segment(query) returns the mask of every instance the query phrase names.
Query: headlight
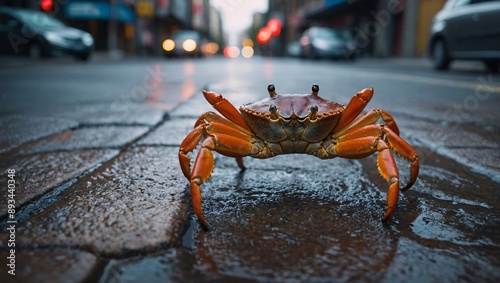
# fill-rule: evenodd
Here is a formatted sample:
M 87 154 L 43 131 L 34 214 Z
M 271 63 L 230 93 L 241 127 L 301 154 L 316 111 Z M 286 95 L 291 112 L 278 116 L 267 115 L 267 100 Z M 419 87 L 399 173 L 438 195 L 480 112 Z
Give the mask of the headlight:
M 184 41 L 182 45 L 183 49 L 187 52 L 191 52 L 195 50 L 197 46 L 196 42 L 192 39 L 188 39 Z
M 52 43 L 60 43 L 64 42 L 64 38 L 61 37 L 61 36 L 54 32 L 47 32 L 46 34 L 45 32 L 45 37 L 47 40 L 48 41 Z
M 87 46 L 89 46 L 93 45 L 94 41 L 92 36 L 89 34 L 84 34 L 82 38 L 83 43 Z
M 315 39 L 313 43 L 313 45 L 317 48 L 323 49 L 327 49 L 332 45 L 329 42 L 323 39 Z
M 167 39 L 163 42 L 162 46 L 164 50 L 168 52 L 173 50 L 175 47 L 175 42 L 171 39 Z
M 434 21 L 431 27 L 431 31 L 432 33 L 436 33 L 440 32 L 444 30 L 446 26 L 446 22 L 444 21 Z

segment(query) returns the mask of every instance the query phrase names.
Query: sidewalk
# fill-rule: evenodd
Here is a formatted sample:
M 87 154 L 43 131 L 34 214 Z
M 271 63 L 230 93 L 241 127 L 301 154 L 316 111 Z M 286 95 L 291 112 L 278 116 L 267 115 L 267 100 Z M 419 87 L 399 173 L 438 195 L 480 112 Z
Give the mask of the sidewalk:
M 102 126 L 87 128 L 77 128 L 30 142 L 2 155 L 0 171 L 16 170 L 12 177 L 16 185 L 13 198 L 16 202 L 16 209 L 12 215 L 17 222 L 12 224 L 7 222 L 11 214 L 5 208 L 0 211 L 1 242 L 0 255 L 2 265 L 0 282 L 97 282 L 108 262 L 102 258 L 124 258 L 140 254 L 160 252 L 178 246 L 189 222 L 188 214 L 190 210 L 187 181 L 179 169 L 177 153 L 179 142 L 192 128 L 195 119 L 170 121 L 164 119 L 154 126 Z M 10 177 L 2 172 L 0 179 L 1 184 L 7 184 Z M 1 203 L 6 204 L 11 197 L 7 194 L 1 194 Z M 15 276 L 8 275 L 6 268 L 15 269 Z M 8 244 L 10 238 L 15 245 L 14 254 Z M 12 268 L 7 266 L 10 256 L 14 257 Z M 13 227 L 12 233 L 7 229 Z

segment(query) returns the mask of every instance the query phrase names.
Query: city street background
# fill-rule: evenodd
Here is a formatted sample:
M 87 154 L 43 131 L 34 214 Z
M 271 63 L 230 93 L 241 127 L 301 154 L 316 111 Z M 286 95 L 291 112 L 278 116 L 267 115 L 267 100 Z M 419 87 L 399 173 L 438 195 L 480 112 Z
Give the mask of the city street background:
M 306 281 L 311 282 L 356 281 L 388 282 L 439 281 L 495 282 L 500 278 L 499 227 L 499 134 L 500 76 L 486 72 L 482 64 L 457 62 L 447 73 L 433 71 L 427 59 L 362 59 L 355 62 L 327 61 L 259 57 L 232 59 L 217 57 L 202 59 L 175 59 L 130 57 L 117 60 L 98 54 L 88 64 L 76 63 L 70 58 L 34 61 L 24 58 L 2 57 L 1 79 L 1 173 L 10 168 L 16 169 L 17 228 L 16 232 L 17 282 L 163 282 Z M 273 82 L 278 93 L 309 93 L 313 84 L 319 84 L 321 97 L 346 104 L 357 91 L 372 86 L 376 93 L 366 109 L 377 107 L 388 111 L 398 123 L 402 135 L 419 153 L 421 168 L 417 184 L 401 195 L 395 214 L 385 225 L 380 220 L 385 203 L 387 184 L 378 174 L 374 157 L 358 160 L 335 159 L 323 160 L 303 155 L 286 155 L 264 160 L 245 159 L 248 170 L 240 172 L 234 159 L 216 154 L 216 164 L 211 179 L 202 186 L 204 212 L 212 228 L 210 232 L 202 231 L 192 214 L 187 180 L 182 176 L 177 157 L 178 147 L 200 114 L 212 109 L 200 93 L 202 89 L 220 92 L 236 106 L 268 97 L 267 85 Z M 408 174 L 408 163 L 401 159 L 399 169 L 403 181 Z M 2 233 L 2 262 L 7 258 L 6 233 Z M 1 282 L 13 282 L 2 263 Z M 2 210 L 2 231 L 6 226 L 6 212 Z M 2 174 L 0 181 L 7 184 L 7 173 Z

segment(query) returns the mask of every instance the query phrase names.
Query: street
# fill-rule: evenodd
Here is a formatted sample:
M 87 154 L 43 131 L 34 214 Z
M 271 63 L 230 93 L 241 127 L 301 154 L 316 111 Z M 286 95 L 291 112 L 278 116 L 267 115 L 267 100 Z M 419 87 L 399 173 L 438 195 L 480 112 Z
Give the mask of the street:
M 15 194 L 4 193 L 0 196 L 1 256 L 1 282 L 429 282 L 498 282 L 500 278 L 500 133 L 500 75 L 488 73 L 481 64 L 457 62 L 448 72 L 435 72 L 425 59 L 362 59 L 352 62 L 256 57 L 249 59 L 228 59 L 221 57 L 198 59 L 177 59 L 132 57 L 116 60 L 98 57 L 85 64 L 66 58 L 33 61 L 23 58 L 0 57 L 0 185 L 15 184 Z M 181 172 L 178 157 L 179 145 L 202 113 L 214 110 L 200 92 L 206 90 L 219 92 L 236 107 L 268 97 L 267 85 L 273 83 L 277 93 L 310 93 L 312 84 L 319 84 L 319 96 L 346 105 L 353 95 L 365 88 L 374 87 L 374 96 L 365 109 L 380 108 L 390 113 L 399 126 L 400 134 L 419 154 L 420 173 L 414 186 L 400 194 L 395 213 L 387 222 L 380 222 L 386 203 L 388 183 L 378 174 L 376 154 L 364 159 L 321 159 L 308 155 L 289 154 L 266 159 L 243 158 L 247 170 L 241 172 L 233 158 L 214 153 L 215 167 L 210 179 L 201 186 L 204 214 L 211 228 L 207 233 L 201 229 L 192 210 L 188 181 Z M 402 185 L 409 179 L 409 162 L 396 156 Z M 8 273 L 11 254 L 15 254 L 15 277 Z M 10 198 L 15 201 L 15 208 L 7 209 Z

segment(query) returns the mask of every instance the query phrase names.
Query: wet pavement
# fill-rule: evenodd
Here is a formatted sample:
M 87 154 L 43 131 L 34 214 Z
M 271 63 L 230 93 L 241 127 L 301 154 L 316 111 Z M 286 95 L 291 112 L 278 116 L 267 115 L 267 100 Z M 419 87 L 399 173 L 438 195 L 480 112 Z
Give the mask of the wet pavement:
M 426 62 L 363 60 L 352 63 L 276 59 L 230 60 L 211 58 L 206 60 L 171 61 L 128 59 L 122 61 L 76 65 L 64 61 L 2 70 L 2 125 L 0 142 L 1 172 L 14 168 L 16 185 L 15 276 L 8 274 L 7 258 L 10 254 L 7 208 L 1 211 L 1 282 L 393 282 L 498 282 L 500 278 L 500 127 L 500 77 L 467 65 L 457 66 L 448 74 L 430 71 Z M 177 157 L 178 147 L 200 114 L 212 109 L 201 94 L 201 88 L 220 92 L 236 106 L 267 97 L 266 87 L 269 82 L 275 83 L 278 93 L 307 93 L 315 82 L 320 85 L 320 96 L 346 104 L 354 93 L 366 87 L 375 87 L 375 95 L 367 109 L 378 107 L 389 111 L 398 123 L 402 137 L 417 149 L 421 163 L 419 179 L 411 189 L 401 194 L 394 216 L 386 223 L 381 222 L 388 184 L 378 175 L 375 156 L 357 160 L 338 159 L 322 160 L 306 155 L 285 155 L 263 160 L 244 158 L 247 169 L 241 173 L 234 159 L 216 154 L 213 175 L 202 187 L 204 213 L 212 229 L 206 233 L 200 228 L 191 210 L 188 183 L 180 170 Z M 44 81 L 25 86 L 29 72 L 40 73 L 53 83 Z M 409 163 L 397 158 L 403 182 L 407 177 Z M 2 172 L 0 183 L 7 184 L 10 176 Z M 5 192 L 0 198 L 6 204 L 9 197 Z M 90 81 L 65 78 L 75 75 Z

